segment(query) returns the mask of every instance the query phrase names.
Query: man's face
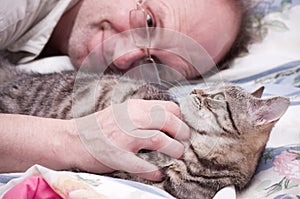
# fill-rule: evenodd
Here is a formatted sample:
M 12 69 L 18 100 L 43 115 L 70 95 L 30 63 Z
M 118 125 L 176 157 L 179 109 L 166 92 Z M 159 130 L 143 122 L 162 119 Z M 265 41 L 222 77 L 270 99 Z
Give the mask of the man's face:
M 159 62 L 176 70 L 187 78 L 192 78 L 206 72 L 213 67 L 212 62 L 217 62 L 224 56 L 231 46 L 235 39 L 239 28 L 240 16 L 228 0 L 144 0 L 142 4 L 143 9 L 151 16 L 151 24 L 159 30 L 152 39 L 150 52 Z M 71 33 L 68 45 L 68 53 L 74 65 L 80 67 L 87 57 L 100 60 L 103 64 L 103 68 L 109 65 L 115 69 L 119 69 L 125 72 L 138 65 L 145 56 L 145 50 L 137 47 L 132 39 L 130 31 L 130 26 L 129 11 L 136 8 L 136 0 L 84 0 L 80 2 L 80 8 Z M 195 63 L 205 63 L 201 57 L 209 57 L 212 61 L 202 65 L 199 67 L 195 67 Z M 200 46 L 197 51 L 194 45 L 195 43 Z

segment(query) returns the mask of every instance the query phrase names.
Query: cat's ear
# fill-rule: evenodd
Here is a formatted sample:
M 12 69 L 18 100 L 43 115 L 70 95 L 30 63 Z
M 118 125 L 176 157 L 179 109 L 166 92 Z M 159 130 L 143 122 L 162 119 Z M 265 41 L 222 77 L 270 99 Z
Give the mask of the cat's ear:
M 258 100 L 260 101 L 258 108 L 256 105 L 256 110 L 252 109 L 254 116 L 255 124 L 258 126 L 278 121 L 283 115 L 289 107 L 290 101 L 288 98 L 279 96 L 278 97 L 274 97 L 266 99 L 262 99 Z
M 254 91 L 252 92 L 251 93 L 252 96 L 259 98 L 261 98 L 265 87 L 263 86 L 260 87 Z

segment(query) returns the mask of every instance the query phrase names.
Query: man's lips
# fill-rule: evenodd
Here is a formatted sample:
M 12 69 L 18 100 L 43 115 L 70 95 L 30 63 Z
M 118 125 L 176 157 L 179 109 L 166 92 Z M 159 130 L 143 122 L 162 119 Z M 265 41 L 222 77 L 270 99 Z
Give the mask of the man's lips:
M 118 68 L 112 63 L 105 69 L 104 73 L 107 74 L 117 74 L 121 75 L 126 73 L 127 72 Z

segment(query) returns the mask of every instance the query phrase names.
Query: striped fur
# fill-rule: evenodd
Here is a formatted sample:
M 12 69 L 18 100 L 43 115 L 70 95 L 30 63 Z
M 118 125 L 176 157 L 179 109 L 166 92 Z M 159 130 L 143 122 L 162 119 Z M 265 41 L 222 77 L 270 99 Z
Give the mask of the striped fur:
M 154 87 L 145 83 L 138 81 L 134 81 L 124 77 L 115 76 L 111 75 L 99 76 L 95 74 L 87 73 L 82 73 L 78 75 L 73 71 L 50 74 L 21 74 L 11 81 L 4 83 L 0 86 L 0 113 L 15 113 L 45 117 L 64 119 L 68 119 L 87 115 L 103 109 L 113 103 L 120 103 L 130 98 L 157 99 L 169 99 L 167 94 L 160 91 Z
M 282 97 L 276 97 L 268 99 L 260 99 L 248 93 L 236 86 L 228 84 L 214 86 L 211 90 L 204 90 L 196 89 L 189 95 L 178 100 L 185 121 L 191 128 L 191 137 L 189 141 L 183 142 L 185 149 L 184 157 L 180 160 L 171 158 L 158 152 L 146 152 L 137 154 L 141 157 L 161 167 L 165 174 L 165 179 L 159 183 L 154 183 L 121 171 L 113 172 L 110 176 L 133 180 L 154 185 L 164 189 L 176 197 L 181 199 L 190 198 L 212 198 L 218 190 L 225 186 L 234 185 L 240 190 L 244 188 L 250 180 L 255 170 L 261 154 L 263 151 L 273 126 L 287 109 L 290 100 Z M 170 100 L 169 94 L 143 82 L 109 75 L 99 77 L 99 75 L 87 73 L 77 74 L 73 71 L 51 74 L 26 74 L 20 73 L 10 81 L 6 80 L 0 87 L 0 113 L 14 113 L 66 119 L 83 116 L 105 108 L 112 103 L 120 103 L 129 98 L 153 99 Z

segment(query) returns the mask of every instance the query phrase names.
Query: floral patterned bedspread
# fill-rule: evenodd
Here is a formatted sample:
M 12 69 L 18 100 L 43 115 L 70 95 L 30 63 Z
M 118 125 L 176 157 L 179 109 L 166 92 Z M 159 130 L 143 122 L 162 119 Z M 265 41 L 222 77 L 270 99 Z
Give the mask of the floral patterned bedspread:
M 290 146 L 275 148 L 270 148 L 266 149 L 263 155 L 258 168 L 255 176 L 252 181 L 247 190 L 238 195 L 238 198 L 248 199 L 249 198 L 253 198 L 258 199 L 262 198 L 275 199 L 300 199 L 300 145 L 296 146 Z

